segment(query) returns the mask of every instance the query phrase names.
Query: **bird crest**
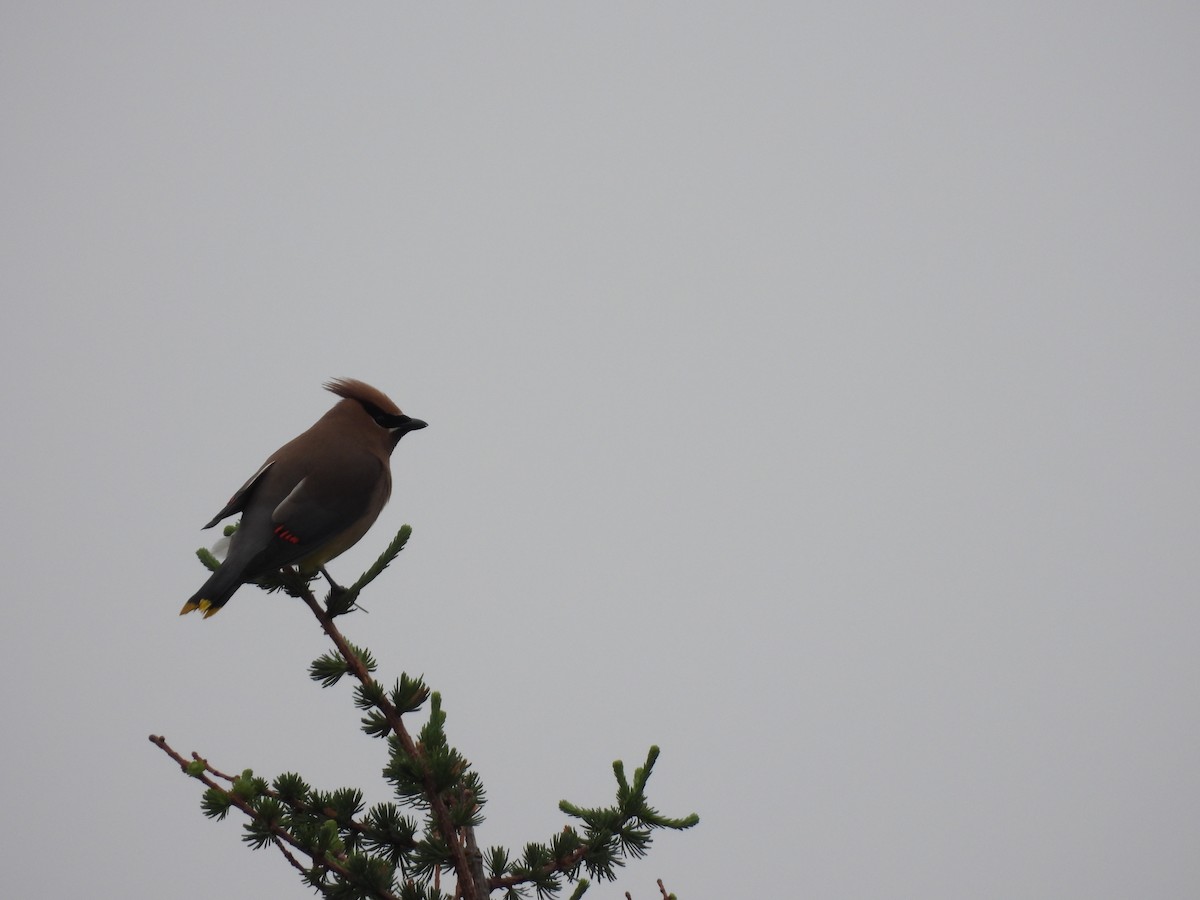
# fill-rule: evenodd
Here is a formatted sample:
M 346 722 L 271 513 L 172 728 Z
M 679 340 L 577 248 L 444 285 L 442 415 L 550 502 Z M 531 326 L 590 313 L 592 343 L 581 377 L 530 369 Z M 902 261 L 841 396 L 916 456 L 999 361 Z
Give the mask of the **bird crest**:
M 354 400 L 364 405 L 368 409 L 372 407 L 390 415 L 398 415 L 402 412 L 391 399 L 381 391 L 374 387 L 356 379 L 339 378 L 328 382 L 323 386 L 328 390 L 346 399 Z

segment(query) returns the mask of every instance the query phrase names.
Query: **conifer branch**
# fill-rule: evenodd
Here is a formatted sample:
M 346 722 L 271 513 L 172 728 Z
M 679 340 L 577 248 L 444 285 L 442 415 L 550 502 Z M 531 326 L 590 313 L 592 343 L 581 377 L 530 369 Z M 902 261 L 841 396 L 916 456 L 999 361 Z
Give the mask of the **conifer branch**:
M 349 612 L 354 606 L 361 591 L 385 570 L 403 549 L 412 533 L 411 527 L 405 523 L 400 529 L 388 546 L 372 565 L 359 578 L 353 585 L 340 591 L 331 591 L 326 604 L 326 611 L 333 617 Z
M 308 675 L 326 688 L 350 674 L 355 679 L 354 704 L 363 711 L 362 730 L 370 736 L 387 738 L 390 759 L 382 774 L 393 785 L 398 803 L 377 803 L 364 813 L 363 792 L 357 789 L 315 790 L 294 772 L 278 776 L 270 785 L 247 768 L 240 776 L 218 771 L 196 752 L 189 762 L 155 734 L 149 739 L 206 788 L 201 806 L 207 817 L 221 819 L 234 807 L 249 818 L 243 838 L 254 850 L 273 843 L 308 885 L 330 900 L 448 900 L 441 887 L 443 871 L 455 871 L 454 900 L 487 900 L 492 890 L 503 890 L 506 897 L 527 897 L 531 888 L 541 900 L 557 897 L 568 882 L 575 882 L 569 900 L 580 900 L 590 884 L 583 874 L 612 882 L 627 859 L 646 855 L 655 829 L 683 830 L 698 824 L 698 816 L 665 817 L 648 804 L 644 791 L 660 751 L 651 746 L 645 763 L 628 779 L 622 761 L 613 762 L 617 798 L 611 807 L 586 808 L 561 800 L 559 809 L 579 822 L 565 827 L 544 844 L 527 843 L 520 857 L 512 860 L 507 849 L 492 846 L 484 856 L 476 842 L 474 827 L 481 822 L 486 792 L 471 764 L 447 740 L 441 697 L 418 678 L 402 672 L 389 692 L 375 679 L 376 661 L 368 649 L 348 642 L 333 620 L 352 609 L 359 593 L 397 557 L 412 531 L 406 524 L 372 566 L 348 589 L 333 583 L 324 605 L 318 602 L 308 575 L 288 567 L 256 582 L 267 592 L 283 591 L 304 601 L 336 648 L 312 662 Z M 430 702 L 428 721 L 414 735 L 409 732 L 402 717 Z M 422 825 L 399 812 L 403 805 L 421 810 Z M 200 560 L 211 568 L 217 561 L 201 551 Z M 674 899 L 658 881 L 663 898 Z
M 431 773 L 426 769 L 422 774 L 428 803 L 440 838 L 445 842 L 454 864 L 460 887 L 464 892 L 464 900 L 486 900 L 486 894 L 481 896 L 475 888 L 472 868 L 451 816 Z M 372 691 L 375 682 L 362 658 L 347 641 L 336 626 L 331 615 L 320 604 L 307 585 L 300 595 L 346 662 L 350 671 L 366 691 Z M 395 738 L 407 756 L 413 760 L 423 760 L 423 754 L 411 737 L 402 721 L 399 713 L 386 696 L 381 693 L 374 697 L 374 704 L 383 715 Z M 392 557 L 398 552 L 409 535 L 402 529 L 389 548 L 395 547 Z M 388 564 L 384 562 L 378 566 L 380 572 Z
M 216 791 L 232 806 L 237 808 L 255 823 L 259 823 L 269 831 L 273 843 L 293 867 L 307 877 L 308 872 L 288 850 L 288 846 L 310 857 L 315 865 L 348 880 L 353 880 L 352 873 L 338 862 L 330 858 L 328 853 L 318 854 L 303 847 L 289 831 L 274 823 L 265 821 L 257 810 L 234 790 L 228 790 L 209 777 L 208 772 L 230 780 L 236 784 L 236 780 L 217 772 L 209 766 L 206 760 L 194 752 L 192 763 L 187 761 L 168 744 L 164 736 L 150 735 L 149 740 L 177 762 L 185 773 L 199 781 L 212 791 Z M 378 894 L 379 900 L 399 900 L 394 894 L 382 892 Z
M 642 857 L 650 846 L 652 829 L 684 830 L 698 824 L 699 818 L 694 814 L 678 819 L 661 816 L 647 804 L 644 791 L 660 749 L 656 745 L 649 749 L 646 765 L 636 770 L 632 786 L 626 778 L 622 761 L 616 760 L 612 767 L 617 782 L 616 803 L 613 807 L 585 808 L 564 800 L 559 805 L 561 811 L 582 822 L 583 835 L 568 825 L 548 845 L 527 844 L 525 865 L 512 867 L 510 874 L 491 878 L 490 888 L 513 888 L 530 883 L 541 892 L 548 885 L 557 883 L 558 876 L 574 877 L 581 866 L 600 879 L 614 880 L 625 856 Z

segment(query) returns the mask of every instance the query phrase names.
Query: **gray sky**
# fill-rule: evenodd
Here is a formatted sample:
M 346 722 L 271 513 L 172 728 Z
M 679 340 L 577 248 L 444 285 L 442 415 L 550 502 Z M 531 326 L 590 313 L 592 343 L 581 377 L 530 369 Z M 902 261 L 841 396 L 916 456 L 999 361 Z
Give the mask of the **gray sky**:
M 243 850 L 238 823 L 203 820 L 197 790 L 145 738 L 152 731 L 228 770 L 300 771 L 327 788 L 357 783 L 382 800 L 382 747 L 359 733 L 348 689 L 319 690 L 304 672 L 325 645 L 299 605 L 246 588 L 212 621 L 175 616 L 204 575 L 191 553 L 213 534 L 198 529 L 265 457 L 328 408 L 327 377 L 361 377 L 431 424 L 397 449 L 394 498 L 373 533 L 331 568 L 351 580 L 407 521 L 415 536 L 345 630 L 377 653 L 384 676 L 421 672 L 445 697 L 451 735 L 491 789 L 483 844 L 544 840 L 563 825 L 558 799 L 598 805 L 611 795 L 611 759 L 639 762 L 652 742 L 664 749 L 650 797 L 667 814 L 700 813 L 698 830 L 660 837 L 650 857 L 590 896 L 652 898 L 656 876 L 683 897 L 903 898 L 1186 897 L 1200 889 L 1200 702 L 1198 518 L 1200 11 L 1186 4 L 241 4 L 8 2 L 0 15 L 0 270 L 4 281 L 2 486 L 9 564 L 2 703 L 3 896 L 305 897 L 305 889 L 279 856 Z

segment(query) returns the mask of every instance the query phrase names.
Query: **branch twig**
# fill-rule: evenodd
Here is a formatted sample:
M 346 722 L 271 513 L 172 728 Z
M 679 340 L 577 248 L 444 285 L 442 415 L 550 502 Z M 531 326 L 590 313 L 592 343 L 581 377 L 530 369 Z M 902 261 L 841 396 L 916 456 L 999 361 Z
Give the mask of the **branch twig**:
M 231 792 L 226 790 L 210 777 L 209 773 L 226 780 L 233 781 L 230 777 L 214 769 L 196 753 L 191 754 L 195 760 L 203 762 L 205 771 L 199 774 L 193 774 L 190 769 L 190 763 L 170 746 L 162 735 L 150 735 L 148 739 L 179 764 L 182 770 L 210 788 L 220 792 L 229 798 L 230 802 L 251 819 L 262 821 L 257 813 L 249 803 Z M 311 859 L 313 863 L 343 877 L 350 877 L 349 871 L 326 855 L 318 857 L 299 844 L 286 830 L 277 825 L 268 825 L 274 843 L 289 863 L 303 875 L 309 874 L 288 849 L 288 845 Z M 383 894 L 384 900 L 395 900 L 394 894 Z

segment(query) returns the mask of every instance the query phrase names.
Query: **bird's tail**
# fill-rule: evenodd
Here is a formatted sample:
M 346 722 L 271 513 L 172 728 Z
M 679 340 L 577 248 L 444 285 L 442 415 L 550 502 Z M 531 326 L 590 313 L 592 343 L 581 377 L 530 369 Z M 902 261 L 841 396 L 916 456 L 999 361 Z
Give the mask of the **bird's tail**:
M 201 588 L 190 598 L 185 603 L 180 611 L 180 616 L 199 610 L 205 619 L 215 615 L 228 601 L 241 585 L 240 581 L 224 572 L 225 567 L 223 566 L 214 572 Z

